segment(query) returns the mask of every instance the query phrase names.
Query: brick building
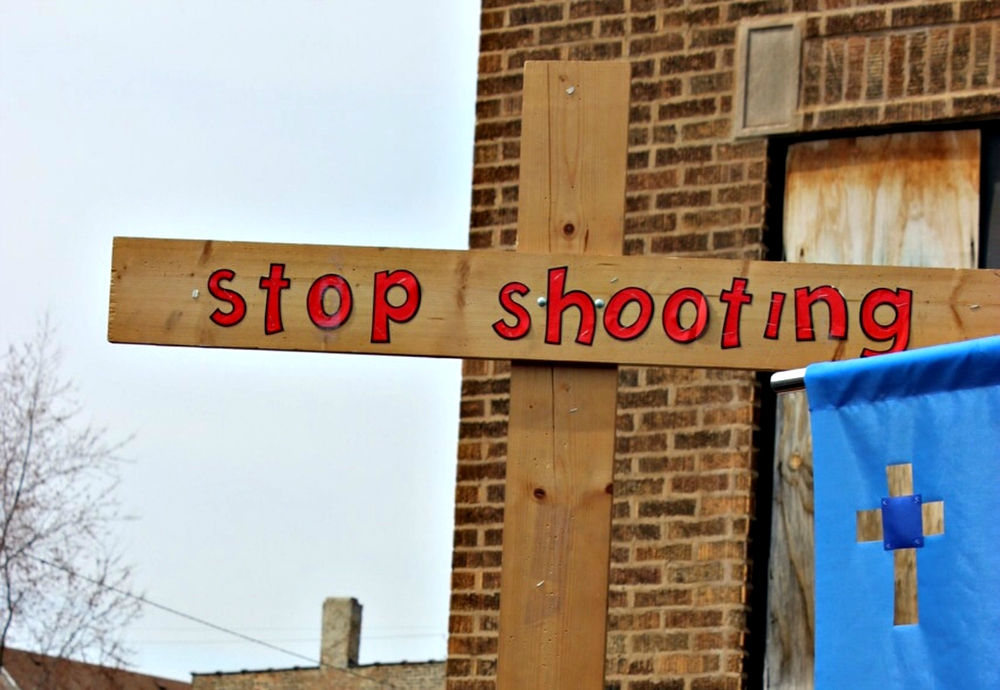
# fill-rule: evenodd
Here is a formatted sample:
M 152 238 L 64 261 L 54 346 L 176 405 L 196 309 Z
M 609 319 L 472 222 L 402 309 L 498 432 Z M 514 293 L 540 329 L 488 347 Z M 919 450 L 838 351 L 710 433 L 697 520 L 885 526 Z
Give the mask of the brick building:
M 330 598 L 324 602 L 323 611 L 320 658 L 321 665 L 317 667 L 193 674 L 192 690 L 255 690 L 259 688 L 270 690 L 383 690 L 390 688 L 397 690 L 443 690 L 445 665 L 442 661 L 410 662 L 358 665 L 362 609 L 356 599 Z
M 835 139 L 853 150 L 873 147 L 868 137 L 888 135 L 944 137 L 954 147 L 951 131 L 973 132 L 973 154 L 949 153 L 968 164 L 973 237 L 961 247 L 959 260 L 976 265 L 978 248 L 992 235 L 991 256 L 1000 250 L 1000 218 L 994 198 L 1000 155 L 995 127 L 1000 110 L 1000 1 L 923 2 L 882 0 L 763 0 L 743 3 L 701 0 L 482 0 L 478 93 L 470 246 L 482 250 L 513 250 L 516 240 L 522 68 L 526 60 L 628 60 L 632 76 L 624 253 L 759 259 L 850 261 L 853 257 L 809 252 L 782 234 L 788 167 L 801 159 L 850 183 L 851 167 L 823 156 Z M 606 687 L 624 690 L 720 690 L 761 687 L 766 651 L 768 558 L 770 552 L 775 403 L 755 372 L 621 367 L 619 385 L 606 670 Z M 464 364 L 457 483 L 447 688 L 454 690 L 489 690 L 495 687 L 509 379 L 508 362 L 469 361 Z M 885 148 L 903 168 L 916 171 L 926 150 L 922 139 L 903 139 Z M 772 593 L 771 608 L 810 609 L 808 585 L 796 601 Z M 787 466 L 797 473 L 804 462 L 797 454 Z M 799 481 L 811 491 L 811 471 Z
M 0 670 L 0 689 L 5 690 L 190 690 L 191 684 L 183 682 L 137 673 L 125 670 L 10 648 L 3 650 L 3 664 Z

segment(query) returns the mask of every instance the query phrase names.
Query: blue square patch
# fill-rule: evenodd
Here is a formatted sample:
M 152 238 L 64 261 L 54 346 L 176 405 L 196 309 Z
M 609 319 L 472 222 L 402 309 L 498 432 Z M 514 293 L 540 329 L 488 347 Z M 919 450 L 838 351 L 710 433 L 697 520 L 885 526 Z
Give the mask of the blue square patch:
M 922 498 L 920 494 L 906 496 L 882 498 L 881 505 L 883 532 L 883 545 L 885 550 L 892 550 L 904 548 L 922 548 L 924 544 L 922 517 Z

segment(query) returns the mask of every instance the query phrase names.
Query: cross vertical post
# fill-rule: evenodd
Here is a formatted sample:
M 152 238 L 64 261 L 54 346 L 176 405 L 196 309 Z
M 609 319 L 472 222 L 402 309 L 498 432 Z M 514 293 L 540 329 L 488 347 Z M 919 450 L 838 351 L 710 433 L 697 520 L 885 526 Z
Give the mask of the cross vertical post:
M 517 363 L 512 364 L 501 584 L 498 661 L 498 690 L 602 690 L 604 678 L 613 468 L 618 371 L 616 366 L 587 367 Z M 518 251 L 621 255 L 623 235 L 630 67 L 625 63 L 527 63 L 525 74 L 520 161 L 518 235 Z M 584 307 L 567 308 L 563 339 L 572 340 L 583 324 Z M 602 318 L 599 308 L 593 307 L 596 322 Z

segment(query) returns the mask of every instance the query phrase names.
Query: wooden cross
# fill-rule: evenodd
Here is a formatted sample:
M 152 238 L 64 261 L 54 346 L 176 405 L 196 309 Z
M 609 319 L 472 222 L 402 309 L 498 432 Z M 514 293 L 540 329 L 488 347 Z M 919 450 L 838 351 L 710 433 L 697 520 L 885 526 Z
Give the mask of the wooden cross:
M 517 253 L 444 251 L 116 238 L 114 248 L 108 337 L 112 342 L 513 360 L 509 419 L 498 664 L 498 690 L 602 690 L 604 674 L 617 374 L 617 364 L 771 370 L 991 335 L 1000 321 L 1000 275 L 987 271 L 791 264 L 659 257 L 621 257 L 625 193 L 629 84 L 628 63 L 527 63 L 521 134 Z
M 857 542 L 883 541 L 884 549 L 894 551 L 894 626 L 913 625 L 919 622 L 916 549 L 924 547 L 924 537 L 944 534 L 944 501 L 923 502 L 921 494 L 914 494 L 912 463 L 887 465 L 887 478 L 889 497 L 881 499 L 881 508 L 857 511 Z

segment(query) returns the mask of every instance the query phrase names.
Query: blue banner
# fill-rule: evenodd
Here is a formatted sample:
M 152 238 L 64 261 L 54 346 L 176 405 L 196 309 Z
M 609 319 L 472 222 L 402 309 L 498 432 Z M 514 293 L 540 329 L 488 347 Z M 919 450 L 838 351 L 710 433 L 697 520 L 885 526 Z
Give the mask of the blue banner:
M 816 561 L 816 690 L 917 689 L 968 690 L 1000 688 L 1000 336 L 980 340 L 858 360 L 808 366 L 805 379 L 812 419 L 814 459 Z

